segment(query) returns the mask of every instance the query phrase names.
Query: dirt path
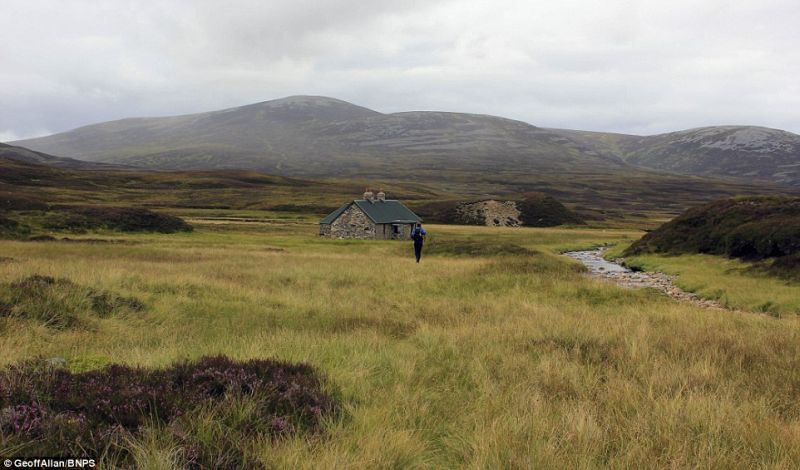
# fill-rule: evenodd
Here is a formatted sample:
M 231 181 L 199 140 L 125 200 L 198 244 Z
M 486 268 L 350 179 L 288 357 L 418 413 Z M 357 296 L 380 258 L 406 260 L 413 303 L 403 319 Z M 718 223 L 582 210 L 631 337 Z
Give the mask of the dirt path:
M 690 302 L 700 307 L 725 309 L 722 305 L 715 301 L 703 299 L 694 294 L 682 290 L 674 284 L 674 277 L 658 272 L 633 271 L 617 262 L 606 261 L 602 256 L 608 248 L 600 248 L 595 250 L 567 252 L 563 254 L 579 261 L 587 267 L 591 276 L 606 279 L 614 282 L 622 287 L 629 288 L 654 288 L 663 292 L 677 300 Z

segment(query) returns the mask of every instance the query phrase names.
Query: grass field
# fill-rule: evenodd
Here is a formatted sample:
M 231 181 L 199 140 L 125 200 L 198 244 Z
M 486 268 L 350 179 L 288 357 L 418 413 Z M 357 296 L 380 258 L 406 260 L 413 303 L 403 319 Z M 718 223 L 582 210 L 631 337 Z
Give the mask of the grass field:
M 309 363 L 326 374 L 328 390 L 342 402 L 344 413 L 326 423 L 323 435 L 239 442 L 258 461 L 269 467 L 362 468 L 455 467 L 488 468 L 700 467 L 705 468 L 797 468 L 800 464 L 800 322 L 796 315 L 775 316 L 702 309 L 676 302 L 656 292 L 627 290 L 584 277 L 579 266 L 555 253 L 612 242 L 626 245 L 641 235 L 636 231 L 577 228 L 535 229 L 429 226 L 428 254 L 417 266 L 408 243 L 320 240 L 311 221 L 291 218 L 270 223 L 238 223 L 221 220 L 195 220 L 195 232 L 166 235 L 90 234 L 126 241 L 115 244 L 0 242 L 0 282 L 7 283 L 36 274 L 68 279 L 76 284 L 140 300 L 144 309 L 104 318 L 85 317 L 78 328 L 56 330 L 28 320 L 0 318 L 0 366 L 36 357 L 63 357 L 75 372 L 117 363 L 164 367 L 180 359 L 222 353 L 234 358 L 268 358 Z M 137 467 L 166 468 L 178 464 L 175 440 L 156 425 L 128 443 Z M 797 304 L 799 293 L 780 302 Z M 12 452 L 0 443 L 0 457 Z

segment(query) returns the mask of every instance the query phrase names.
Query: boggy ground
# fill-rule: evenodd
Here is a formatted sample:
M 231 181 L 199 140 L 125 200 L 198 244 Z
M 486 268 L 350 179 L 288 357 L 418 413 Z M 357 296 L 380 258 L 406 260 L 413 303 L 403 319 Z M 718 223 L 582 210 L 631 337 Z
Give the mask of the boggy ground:
M 0 255 L 14 260 L 0 264 L 0 283 L 11 283 L 39 274 L 138 301 L 145 307 L 136 313 L 93 318 L 83 326 L 55 330 L 26 317 L 0 319 L 0 364 L 5 365 L 37 357 L 64 357 L 73 373 L 97 369 L 110 362 L 163 368 L 179 360 L 221 354 L 237 359 L 265 358 L 308 364 L 325 374 L 327 390 L 339 398 L 343 412 L 323 423 L 323 433 L 239 442 L 257 462 L 276 467 L 430 467 L 515 468 L 634 467 L 795 468 L 800 466 L 800 324 L 796 315 L 770 316 L 698 308 L 649 290 L 628 290 L 584 276 L 579 265 L 556 253 L 608 243 L 629 244 L 640 232 L 588 229 L 520 229 L 432 226 L 421 265 L 414 264 L 410 245 L 404 242 L 338 241 L 318 239 L 314 223 L 278 224 L 197 223 L 193 234 L 86 234 L 93 238 L 124 238 L 136 243 L 119 244 L 0 241 Z M 169 467 L 180 453 L 166 431 L 154 426 L 127 444 L 138 467 Z

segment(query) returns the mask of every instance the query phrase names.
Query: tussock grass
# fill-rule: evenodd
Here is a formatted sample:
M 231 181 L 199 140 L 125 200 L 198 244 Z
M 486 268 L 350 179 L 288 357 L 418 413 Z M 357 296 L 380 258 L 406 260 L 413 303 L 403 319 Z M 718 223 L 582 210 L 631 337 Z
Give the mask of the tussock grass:
M 78 326 L 88 317 L 96 317 L 103 318 L 115 314 L 127 312 L 139 312 L 145 307 L 139 300 L 133 297 L 120 296 L 108 291 L 101 291 L 77 285 L 67 279 L 36 275 L 32 275 L 20 280 L 6 284 L 0 284 L 0 317 L 33 320 L 51 328 L 66 328 Z
M 795 315 L 776 317 L 702 309 L 673 301 L 654 292 L 626 290 L 584 276 L 577 264 L 556 255 L 559 251 L 633 240 L 636 232 L 586 229 L 519 229 L 429 226 L 428 251 L 437 239 L 494 245 L 508 243 L 537 253 L 533 255 L 425 256 L 418 266 L 404 242 L 324 240 L 315 236 L 315 225 L 264 224 L 249 226 L 198 223 L 195 233 L 165 236 L 153 234 L 131 235 L 136 245 L 40 244 L 1 241 L 0 248 L 17 261 L 2 265 L 0 281 L 9 282 L 34 274 L 68 278 L 78 284 L 135 295 L 149 306 L 142 315 L 104 319 L 95 331 L 5 327 L 0 335 L 0 363 L 9 364 L 36 356 L 66 358 L 68 367 L 84 368 L 107 361 L 154 367 L 213 353 L 237 359 L 266 358 L 311 364 L 325 373 L 340 398 L 345 417 L 326 419 L 322 437 L 296 435 L 277 440 L 246 438 L 247 456 L 273 468 L 390 467 L 555 468 L 634 467 L 795 468 L 800 463 L 800 323 Z M 139 463 L 155 467 L 176 461 L 185 446 L 154 426 L 128 444 Z M 224 435 L 209 417 L 196 416 L 189 425 L 210 442 Z

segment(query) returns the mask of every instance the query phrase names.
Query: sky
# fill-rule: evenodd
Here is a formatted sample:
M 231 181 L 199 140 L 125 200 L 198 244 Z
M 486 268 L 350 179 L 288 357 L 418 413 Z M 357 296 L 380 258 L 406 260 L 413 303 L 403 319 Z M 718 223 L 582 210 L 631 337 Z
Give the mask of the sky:
M 539 126 L 628 133 L 645 135 L 708 125 L 738 124 L 767 126 L 800 133 L 800 3 L 796 0 L 545 0 L 348 0 L 334 1 L 312 0 L 137 0 L 1 0 L 0 15 L 0 142 L 45 135 L 99 122 L 129 117 L 174 115 L 222 109 L 294 95 L 327 95 L 384 112 L 431 110 L 491 114 L 520 120 Z

